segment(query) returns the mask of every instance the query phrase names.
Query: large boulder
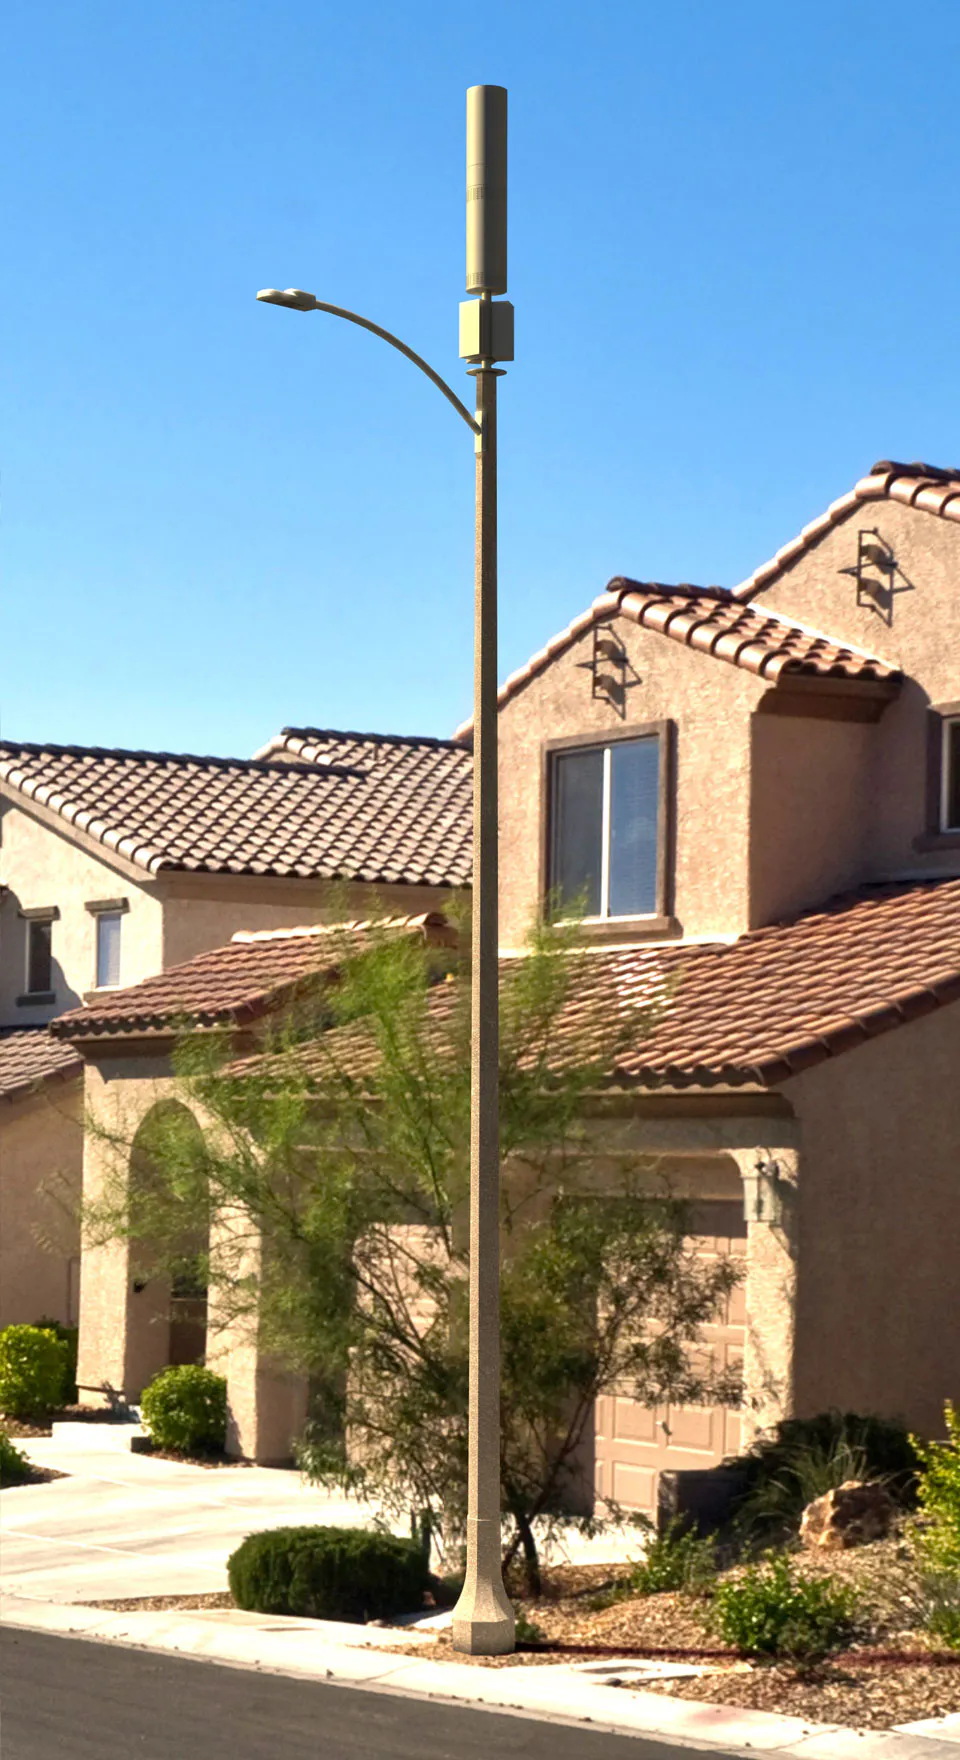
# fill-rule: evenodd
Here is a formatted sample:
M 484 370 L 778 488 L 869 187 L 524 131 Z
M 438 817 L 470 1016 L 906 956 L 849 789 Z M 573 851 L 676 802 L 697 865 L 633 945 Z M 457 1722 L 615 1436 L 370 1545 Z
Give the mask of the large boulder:
M 810 1503 L 805 1509 L 801 1520 L 800 1535 L 802 1544 L 811 1549 L 841 1550 L 886 1537 L 890 1532 L 896 1513 L 895 1502 L 882 1484 L 850 1480 Z

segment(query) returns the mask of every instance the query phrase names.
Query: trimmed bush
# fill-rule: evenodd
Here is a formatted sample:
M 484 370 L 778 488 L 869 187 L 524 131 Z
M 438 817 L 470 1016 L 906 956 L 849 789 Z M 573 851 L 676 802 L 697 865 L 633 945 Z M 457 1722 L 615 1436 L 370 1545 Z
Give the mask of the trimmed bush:
M 150 1433 L 151 1440 L 158 1449 L 201 1455 L 222 1452 L 225 1443 L 227 1402 L 227 1386 L 225 1378 L 199 1365 L 170 1366 L 161 1371 L 144 1391 L 141 1404 L 143 1420 Z
M 13 1442 L 5 1430 L 0 1426 L 0 1489 L 21 1483 L 30 1477 L 32 1469 L 26 1455 Z
M 250 1535 L 227 1561 L 230 1588 L 238 1607 L 267 1613 L 362 1622 L 418 1611 L 430 1581 L 427 1561 L 417 1543 L 377 1531 L 338 1527 L 312 1526 L 270 1530 Z
M 76 1403 L 78 1395 L 76 1379 L 79 1331 L 78 1327 L 70 1327 L 56 1320 L 43 1316 L 33 1323 L 38 1329 L 49 1331 L 66 1343 L 68 1354 L 66 1369 L 60 1402 L 62 1406 Z
M 738 1580 L 721 1583 L 714 1595 L 712 1617 L 719 1635 L 747 1656 L 784 1659 L 809 1664 L 844 1646 L 854 1632 L 855 1592 L 828 1579 L 802 1579 L 795 1575 L 788 1555 L 769 1555 L 765 1561 L 748 1566 Z
M 41 1418 L 61 1405 L 68 1366 L 69 1352 L 66 1342 L 47 1329 L 26 1325 L 12 1325 L 0 1331 L 0 1410 L 13 1417 L 24 1419 Z
M 897 1502 L 909 1508 L 916 1500 L 918 1458 L 910 1436 L 903 1424 L 873 1416 L 832 1410 L 808 1419 L 787 1419 L 778 1424 L 772 1435 L 761 1440 L 733 1463 L 742 1473 L 743 1487 L 735 1500 L 734 1517 L 737 1528 L 762 1539 L 781 1539 L 798 1532 L 803 1509 L 811 1502 L 850 1479 L 882 1482 Z

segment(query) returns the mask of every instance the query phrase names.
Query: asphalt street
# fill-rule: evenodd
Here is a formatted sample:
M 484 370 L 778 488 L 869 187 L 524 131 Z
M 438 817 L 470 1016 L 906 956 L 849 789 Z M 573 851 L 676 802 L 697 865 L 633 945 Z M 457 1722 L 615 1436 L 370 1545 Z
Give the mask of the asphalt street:
M 488 1760 L 493 1750 L 501 1760 L 696 1760 L 717 1760 L 718 1748 L 702 1751 L 493 1712 L 448 1706 L 401 1696 L 300 1680 L 10 1628 L 2 1633 L 2 1760 L 308 1760 Z

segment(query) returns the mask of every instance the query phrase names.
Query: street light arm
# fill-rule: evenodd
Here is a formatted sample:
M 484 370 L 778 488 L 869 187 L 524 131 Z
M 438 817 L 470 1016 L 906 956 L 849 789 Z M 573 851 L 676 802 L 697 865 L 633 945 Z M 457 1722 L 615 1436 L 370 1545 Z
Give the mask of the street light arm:
M 318 310 L 356 324 L 383 339 L 416 365 L 438 388 L 476 436 L 481 434 L 480 424 L 437 372 L 420 356 L 392 333 L 368 319 L 347 309 L 316 299 L 313 295 L 297 289 L 289 289 L 283 292 L 275 289 L 266 289 L 257 293 L 257 299 L 263 302 L 287 306 L 300 311 Z

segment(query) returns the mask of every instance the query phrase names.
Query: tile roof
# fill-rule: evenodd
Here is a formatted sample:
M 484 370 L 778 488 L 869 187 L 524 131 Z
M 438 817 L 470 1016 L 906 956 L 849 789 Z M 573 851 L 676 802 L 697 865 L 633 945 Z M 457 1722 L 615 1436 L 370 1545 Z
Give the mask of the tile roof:
M 507 679 L 497 694 L 501 707 L 593 625 L 621 616 L 679 642 L 743 668 L 775 684 L 789 675 L 883 685 L 893 695 L 899 689 L 903 673 L 883 660 L 783 616 L 751 607 L 725 588 L 639 582 L 616 576 L 592 605 Z M 473 727 L 470 719 L 457 728 L 455 738 L 464 739 Z
M 79 747 L 0 744 L 0 780 L 151 874 L 170 870 L 447 886 L 470 884 L 472 830 L 472 768 L 469 754 L 452 742 L 331 733 L 315 737 L 312 761 L 242 760 Z M 319 761 L 323 748 L 336 754 L 334 761 Z M 280 740 L 306 738 L 291 731 Z
M 882 459 L 873 465 L 869 474 L 857 482 L 852 490 L 831 504 L 829 508 L 735 589 L 735 597 L 747 601 L 766 586 L 826 533 L 859 505 L 883 499 L 893 500 L 960 523 L 960 467 L 939 467 L 919 462 L 907 463 Z
M 618 1087 L 776 1085 L 812 1066 L 960 998 L 960 881 L 868 888 L 786 923 L 753 932 L 731 944 L 584 950 L 568 1003 L 552 1035 L 561 1065 L 564 1045 L 582 1050 L 610 1045 L 611 1023 L 617 1011 L 638 1022 L 636 1041 L 618 1053 L 608 1083 Z M 370 1060 L 369 1043 L 356 1025 L 337 1030 L 337 1064 L 360 1073 Z M 430 1000 L 439 1023 L 452 1002 L 449 986 L 439 985 Z M 304 1047 L 304 1063 L 323 1068 L 323 1052 Z M 643 1013 L 654 1023 L 645 1031 Z
M 343 952 L 344 938 L 359 950 L 372 926 L 368 920 L 350 923 L 236 934 L 230 942 L 144 980 L 134 986 L 99 996 L 82 1008 L 62 1014 L 51 1023 L 50 1030 L 58 1039 L 79 1041 L 116 1036 L 170 1036 L 186 1019 L 200 1029 L 225 1024 L 243 1026 L 261 1018 L 286 999 L 332 973 Z M 383 920 L 381 930 L 424 937 L 432 945 L 448 945 L 455 937 L 441 913 L 424 913 Z
M 960 997 L 960 879 L 864 888 L 794 920 L 750 933 L 733 943 L 585 950 L 555 1040 L 557 1044 L 609 1043 L 609 1023 L 618 1010 L 629 1017 L 656 1007 L 653 1026 L 619 1054 L 609 1080 L 623 1086 L 774 1084 Z M 188 1013 L 202 1024 L 255 1018 L 301 977 L 326 969 L 321 941 L 341 931 L 330 929 L 249 936 L 53 1023 L 53 1031 L 81 1040 L 118 1032 L 137 1034 L 166 1030 Z M 451 944 L 454 938 L 441 913 L 397 921 L 397 928 Z M 362 1065 L 370 1059 L 362 1027 L 338 1028 L 338 1057 Z M 439 1020 L 451 1003 L 450 987 L 439 985 L 430 1000 Z M 322 1055 L 304 1048 L 307 1065 Z
M 46 1028 L 23 1028 L 0 1032 L 0 1100 L 20 1099 L 53 1078 L 69 1079 L 80 1075 L 83 1067 L 82 1060 L 72 1047 L 52 1039 Z

